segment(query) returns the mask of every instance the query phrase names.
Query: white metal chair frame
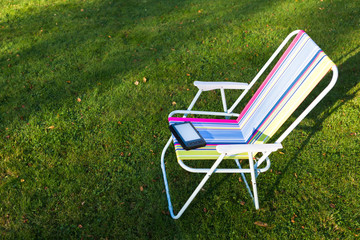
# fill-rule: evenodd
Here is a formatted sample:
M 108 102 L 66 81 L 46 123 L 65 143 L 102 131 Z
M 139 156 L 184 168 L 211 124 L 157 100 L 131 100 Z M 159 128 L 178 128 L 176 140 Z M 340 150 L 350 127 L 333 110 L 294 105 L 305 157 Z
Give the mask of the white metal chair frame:
M 250 144 L 218 145 L 216 148 L 220 155 L 211 168 L 194 168 L 187 166 L 183 161 L 178 160 L 180 166 L 189 172 L 198 173 L 207 173 L 180 210 L 176 216 L 173 210 L 166 173 L 165 164 L 165 154 L 172 141 L 172 135 L 168 140 L 162 152 L 161 159 L 161 165 L 170 215 L 174 219 L 178 219 L 184 212 L 213 173 L 240 173 L 250 195 L 254 202 L 255 208 L 259 210 L 258 194 L 257 192 L 256 179 L 260 173 L 266 172 L 270 167 L 270 160 L 268 156 L 273 152 L 282 148 L 282 142 L 289 134 L 325 96 L 334 86 L 338 77 L 338 71 L 335 65 L 332 67 L 333 75 L 331 81 L 324 89 L 314 100 L 298 117 L 282 134 L 273 144 Z M 299 33 L 300 30 L 296 30 L 288 35 L 255 77 L 249 84 L 245 83 L 231 82 L 209 82 L 195 81 L 194 85 L 198 87 L 198 91 L 187 110 L 177 110 L 170 113 L 169 116 L 170 117 L 176 114 L 183 114 L 184 119 L 188 114 L 233 117 L 237 117 L 240 115 L 232 112 L 235 108 L 272 62 L 292 37 Z M 193 107 L 203 91 L 215 90 L 220 89 L 224 112 L 192 111 Z M 217 168 L 226 155 L 231 155 L 248 152 L 249 168 L 245 169 L 242 168 L 238 159 L 234 159 L 238 168 L 230 169 L 229 168 L 223 169 Z M 225 93 L 224 89 L 235 89 L 244 90 L 231 107 L 227 109 Z M 245 177 L 245 173 L 251 173 L 252 192 Z M 258 152 L 263 154 L 257 161 L 254 161 L 253 154 Z M 266 166 L 261 168 L 260 167 L 266 160 Z

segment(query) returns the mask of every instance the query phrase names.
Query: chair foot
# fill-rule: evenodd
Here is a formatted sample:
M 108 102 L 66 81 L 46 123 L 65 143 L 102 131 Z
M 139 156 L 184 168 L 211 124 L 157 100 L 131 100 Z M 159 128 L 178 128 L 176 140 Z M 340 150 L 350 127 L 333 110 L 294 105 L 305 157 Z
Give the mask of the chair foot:
M 172 136 L 168 141 L 163 150 L 161 158 L 161 165 L 163 176 L 165 187 L 166 194 L 168 202 L 169 213 L 173 219 L 177 219 L 181 217 L 181 216 L 188 207 L 193 200 L 200 191 L 210 177 L 214 172 L 218 166 L 222 161 L 225 155 L 226 154 L 221 154 L 199 184 L 194 191 L 180 210 L 176 216 L 174 213 L 170 195 L 168 183 L 166 175 L 166 172 L 164 159 L 166 151 L 170 144 L 172 140 Z

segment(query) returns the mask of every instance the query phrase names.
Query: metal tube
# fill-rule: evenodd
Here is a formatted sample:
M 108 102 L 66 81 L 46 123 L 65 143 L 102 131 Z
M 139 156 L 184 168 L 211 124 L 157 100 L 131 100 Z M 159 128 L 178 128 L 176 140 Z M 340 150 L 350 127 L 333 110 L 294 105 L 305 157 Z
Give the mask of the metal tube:
M 332 79 L 328 85 L 315 99 L 301 114 L 288 128 L 276 141 L 275 143 L 281 143 L 290 133 L 307 115 L 325 96 L 328 92 L 332 89 L 336 82 L 338 77 L 338 70 L 335 64 L 332 68 L 333 74 Z
M 201 111 L 194 111 L 180 110 L 176 110 L 172 112 L 171 112 L 168 117 L 171 117 L 176 114 L 185 114 L 204 115 L 222 116 L 238 117 L 239 115 L 240 114 L 230 113 L 219 112 Z
M 242 178 L 250 195 L 253 200 L 254 200 L 254 198 L 250 188 L 247 181 L 244 173 L 241 173 Z M 239 168 L 239 169 L 243 169 L 242 168 L 238 159 L 235 159 L 235 161 L 237 165 Z
M 258 195 L 257 191 L 256 178 L 255 168 L 254 167 L 253 156 L 251 152 L 248 153 L 249 160 L 249 164 L 251 172 L 251 180 L 253 189 L 254 203 L 256 210 L 260 209 L 259 208 Z
M 190 111 L 193 107 L 200 96 L 202 92 L 202 91 L 200 88 L 190 104 L 187 110 Z M 187 114 L 184 114 L 183 118 L 186 118 Z
M 224 88 L 220 88 L 220 89 L 222 100 L 224 112 L 227 113 L 227 107 L 225 93 Z
M 185 170 L 189 172 L 196 173 L 205 173 L 209 171 L 209 168 L 193 168 L 186 165 L 182 160 L 178 160 L 179 165 Z M 242 169 L 234 168 L 230 168 L 228 169 L 217 169 L 213 172 L 216 173 L 251 173 L 251 170 L 249 169 Z M 257 169 L 258 171 L 263 172 L 267 171 L 267 167 L 266 167 L 262 169 Z
M 196 196 L 201 189 L 205 184 L 207 181 L 224 158 L 225 154 L 221 154 L 218 159 L 217 159 L 213 165 L 206 174 L 202 180 L 194 191 L 181 209 L 177 215 L 172 218 L 177 219 L 183 214 L 183 213 L 192 201 Z
M 277 49 L 270 58 L 265 64 L 255 77 L 251 82 L 248 87 L 240 96 L 234 103 L 228 111 L 228 113 L 231 113 L 250 89 L 260 77 L 267 68 L 276 57 L 286 44 L 291 38 L 292 37 L 300 32 L 300 30 L 296 30 L 289 34 Z

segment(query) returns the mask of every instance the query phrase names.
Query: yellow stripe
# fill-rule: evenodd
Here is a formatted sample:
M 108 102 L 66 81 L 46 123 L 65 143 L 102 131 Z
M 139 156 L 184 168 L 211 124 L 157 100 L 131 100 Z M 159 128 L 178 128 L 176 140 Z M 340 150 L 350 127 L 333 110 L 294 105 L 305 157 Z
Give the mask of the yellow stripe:
M 286 98 L 282 105 L 278 109 L 278 110 L 274 115 L 277 119 L 273 119 L 271 124 L 265 129 L 259 130 L 264 132 L 262 133 L 271 136 L 272 136 L 290 116 L 295 110 L 304 100 L 320 81 L 323 77 L 331 68 L 335 64 L 326 56 L 313 71 L 308 77 L 305 84 L 302 85 L 291 98 L 293 98 L 288 102 L 286 103 L 287 100 Z M 288 95 L 288 99 L 295 90 L 295 89 Z M 280 111 L 281 109 L 281 113 L 279 115 L 275 115 Z M 287 105 L 284 106 L 285 102 Z
M 248 120 L 257 109 L 259 105 L 263 102 L 263 100 L 267 95 L 269 91 L 270 91 L 277 81 L 282 75 L 283 73 L 292 62 L 292 61 L 297 55 L 310 37 L 308 36 L 306 36 L 306 37 L 301 44 L 301 47 L 298 47 L 296 54 L 292 53 L 291 60 L 285 60 L 287 61 L 287 65 L 286 66 L 282 66 L 280 70 L 281 70 L 280 72 L 276 73 L 276 78 L 271 80 L 271 85 L 267 87 L 267 91 L 263 94 L 262 93 L 262 98 L 260 99 L 256 105 L 249 114 L 247 112 L 247 116 L 243 122 L 240 126 L 240 128 L 244 128 L 243 127 Z

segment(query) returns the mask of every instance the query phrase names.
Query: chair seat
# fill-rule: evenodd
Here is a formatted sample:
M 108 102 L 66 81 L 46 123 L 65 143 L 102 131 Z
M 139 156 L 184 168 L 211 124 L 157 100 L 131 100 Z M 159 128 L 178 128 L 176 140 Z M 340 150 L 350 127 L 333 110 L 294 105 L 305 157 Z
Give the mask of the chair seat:
M 168 119 L 170 124 L 186 122 L 191 122 L 205 140 L 207 144 L 205 147 L 189 150 L 184 150 L 175 137 L 173 137 L 175 149 L 178 160 L 209 160 L 213 159 L 216 160 L 220 154 L 216 150 L 216 145 L 239 144 L 245 144 L 246 142 L 243 136 L 239 125 L 236 120 L 218 119 L 185 118 L 180 118 L 172 117 Z M 225 157 L 225 159 L 244 159 L 248 158 L 247 153 L 239 154 Z

